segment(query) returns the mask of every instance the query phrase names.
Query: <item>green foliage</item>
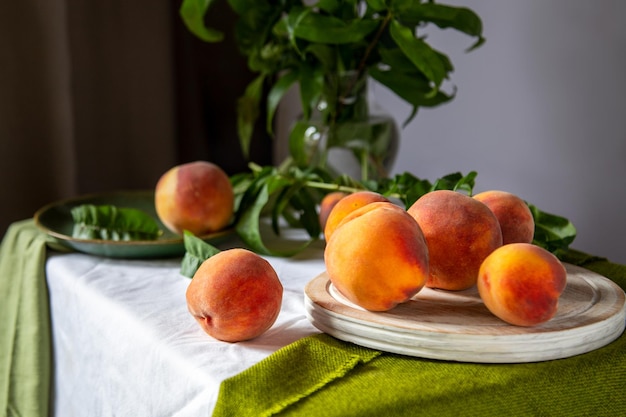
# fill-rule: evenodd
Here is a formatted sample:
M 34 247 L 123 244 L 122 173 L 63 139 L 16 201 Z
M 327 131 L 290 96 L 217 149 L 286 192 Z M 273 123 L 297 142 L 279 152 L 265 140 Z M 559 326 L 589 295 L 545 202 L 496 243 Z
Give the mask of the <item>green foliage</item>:
M 181 275 L 192 278 L 199 267 L 205 260 L 220 252 L 220 250 L 210 244 L 195 236 L 189 231 L 185 230 L 183 235 L 185 251 L 186 251 L 181 263 L 181 269 L 180 271 Z
M 324 195 L 333 191 L 355 192 L 363 190 L 375 191 L 408 208 L 422 195 L 437 190 L 452 190 L 472 196 L 477 174 L 474 170 L 465 175 L 457 172 L 446 175 L 433 181 L 419 178 L 407 172 L 377 181 L 357 181 L 346 175 L 335 177 L 320 167 L 303 169 L 288 161 L 280 167 L 250 165 L 250 172 L 236 175 L 231 178 L 236 197 L 235 216 L 236 231 L 249 248 L 260 254 L 280 256 L 290 256 L 296 254 L 321 236 L 318 213 L 318 206 Z M 529 204 L 534 217 L 536 228 L 534 243 L 553 252 L 567 249 L 576 236 L 576 228 L 565 218 L 544 212 Z M 306 241 L 288 245 L 288 249 L 271 247 L 263 241 L 267 232 L 280 236 L 284 227 L 304 229 L 310 238 Z M 265 218 L 269 219 L 271 230 L 264 232 L 263 227 Z
M 577 231 L 574 225 L 567 219 L 561 216 L 542 211 L 532 204 L 528 204 L 533 216 L 535 223 L 535 231 L 533 243 L 549 251 L 559 255 L 568 249 L 570 244 L 574 241 Z
M 157 239 L 162 233 L 158 224 L 153 217 L 139 209 L 119 207 L 112 205 L 102 205 L 84 204 L 72 208 L 71 213 L 74 224 L 72 237 L 82 239 L 93 239 L 118 241 L 151 240 Z
M 362 73 L 366 72 L 412 106 L 412 111 L 405 123 L 412 121 L 420 107 L 433 107 L 454 99 L 455 91 L 448 93 L 442 90 L 444 81 L 449 79 L 454 67 L 446 55 L 430 46 L 424 37 L 424 28 L 430 24 L 442 29 L 453 29 L 476 40 L 468 50 L 472 50 L 484 43 L 481 18 L 468 8 L 437 4 L 431 0 L 351 0 L 347 1 L 329 0 L 310 1 L 294 0 L 225 0 L 238 16 L 234 33 L 239 49 L 247 58 L 249 68 L 258 75 L 242 95 L 238 104 L 238 132 L 244 154 L 248 155 L 250 139 L 260 113 L 259 109 L 264 83 L 268 86 L 266 128 L 271 134 L 274 114 L 281 100 L 292 85 L 298 84 L 305 119 L 311 117 L 322 94 L 325 76 L 353 70 Z M 198 37 L 208 42 L 220 42 L 225 34 L 206 26 L 205 21 L 215 0 L 183 0 L 179 12 L 187 28 Z M 341 106 L 330 104 L 322 111 L 324 120 L 340 120 Z

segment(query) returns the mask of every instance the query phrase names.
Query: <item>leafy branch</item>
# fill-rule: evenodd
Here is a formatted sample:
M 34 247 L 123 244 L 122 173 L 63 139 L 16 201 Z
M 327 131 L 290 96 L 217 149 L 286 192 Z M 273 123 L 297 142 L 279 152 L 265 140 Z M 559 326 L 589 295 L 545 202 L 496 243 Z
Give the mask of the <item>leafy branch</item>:
M 448 57 L 427 43 L 424 30 L 428 25 L 443 29 L 452 29 L 476 39 L 467 51 L 474 50 L 485 41 L 482 35 L 482 22 L 478 15 L 468 8 L 438 4 L 431 0 L 321 0 L 317 1 L 289 0 L 278 1 L 260 0 L 226 0 L 238 17 L 234 30 L 234 35 L 241 53 L 246 56 L 249 69 L 258 75 L 249 85 L 240 97 L 237 107 L 238 117 L 237 128 L 242 148 L 247 157 L 252 133 L 259 116 L 261 103 L 265 100 L 267 108 L 266 130 L 272 134 L 274 115 L 281 100 L 291 87 L 298 84 L 304 119 L 308 120 L 315 110 L 322 111 L 324 120 L 339 120 L 342 105 L 331 104 L 325 110 L 317 107 L 323 92 L 325 76 L 351 71 L 365 72 L 412 106 L 412 110 L 405 122 L 405 126 L 415 117 L 419 108 L 437 106 L 454 99 L 455 91 L 447 93 L 442 90 L 444 80 L 448 80 L 454 68 Z M 218 0 L 183 0 L 179 10 L 180 16 L 190 32 L 206 42 L 221 42 L 226 34 L 206 25 L 211 17 L 211 7 Z M 267 96 L 263 99 L 264 85 L 268 88 Z
M 250 163 L 250 172 L 234 175 L 231 179 L 236 195 L 235 214 L 235 229 L 244 242 L 255 252 L 266 255 L 291 256 L 306 248 L 310 243 L 320 238 L 322 230 L 319 222 L 318 207 L 323 196 L 334 191 L 343 191 L 349 193 L 365 190 L 377 192 L 397 202 L 405 208 L 409 207 L 422 195 L 437 190 L 453 190 L 472 195 L 477 174 L 474 170 L 467 174 L 453 173 L 437 179 L 433 182 L 419 178 L 407 172 L 383 180 L 361 182 L 346 176 L 333 177 L 326 171 L 319 167 L 303 169 L 288 161 L 279 167 L 269 166 L 264 167 Z M 535 222 L 535 243 L 553 252 L 564 250 L 572 243 L 576 235 L 576 228 L 565 218 L 544 212 L 529 203 Z M 308 240 L 299 242 L 288 242 L 280 248 L 271 247 L 263 240 L 267 233 L 273 233 L 280 237 L 285 227 L 303 229 L 307 232 Z M 264 219 L 269 219 L 268 231 L 263 231 Z

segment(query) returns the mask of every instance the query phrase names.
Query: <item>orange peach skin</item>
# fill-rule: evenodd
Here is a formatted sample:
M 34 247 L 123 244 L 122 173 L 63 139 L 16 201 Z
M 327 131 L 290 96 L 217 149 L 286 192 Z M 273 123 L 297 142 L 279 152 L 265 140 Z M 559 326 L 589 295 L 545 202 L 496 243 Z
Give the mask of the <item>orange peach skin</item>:
M 320 226 L 323 231 L 326 226 L 326 222 L 328 221 L 328 216 L 330 216 L 330 213 L 340 200 L 349 194 L 342 191 L 334 191 L 331 193 L 326 194 L 320 203 L 320 216 L 319 214 L 320 222 Z
M 373 311 L 385 311 L 408 300 L 422 289 L 428 277 L 428 250 L 419 226 L 405 210 L 389 202 L 374 202 L 349 213 L 335 230 L 325 249 L 324 256 L 327 272 L 333 285 L 349 300 L 365 309 Z
M 330 212 L 324 228 L 324 236 L 327 242 L 328 241 L 340 222 L 349 214 L 355 210 L 374 202 L 390 202 L 387 198 L 378 193 L 370 191 L 360 191 L 348 195 L 338 201 Z
M 508 323 L 520 326 L 533 326 L 547 321 L 553 317 L 557 311 L 559 298 L 565 288 L 567 274 L 565 268 L 555 255 L 540 247 L 525 243 L 515 243 L 503 246 L 495 251 L 486 258 L 480 269 L 477 284 L 480 296 L 488 309 L 496 316 Z
M 418 223 L 424 234 L 430 255 L 430 276 L 425 286 L 448 290 L 463 290 L 475 285 L 481 263 L 491 252 L 502 245 L 502 236 L 500 226 L 496 217 L 484 204 L 464 194 L 447 190 L 438 190 L 426 194 L 419 198 L 407 211 Z
M 502 232 L 503 244 L 516 243 L 532 243 L 534 235 L 535 225 L 533 215 L 525 201 L 516 195 L 508 192 L 496 190 L 490 190 L 474 195 L 475 199 L 487 205 L 497 218 L 500 224 Z
M 231 183 L 225 172 L 218 166 L 209 162 L 197 161 L 173 167 L 162 175 L 155 188 L 155 206 L 158 217 L 167 228 L 176 233 L 181 234 L 185 229 L 196 235 L 201 235 L 218 231 L 226 227 L 232 218 L 234 206 L 234 195 Z
M 262 334 L 270 328 L 278 317 L 282 303 L 283 287 L 275 271 L 267 261 L 251 251 L 243 249 L 231 249 L 217 254 L 204 261 L 196 272 L 186 292 L 186 298 L 189 311 L 207 334 L 222 341 L 235 342 L 252 339 Z

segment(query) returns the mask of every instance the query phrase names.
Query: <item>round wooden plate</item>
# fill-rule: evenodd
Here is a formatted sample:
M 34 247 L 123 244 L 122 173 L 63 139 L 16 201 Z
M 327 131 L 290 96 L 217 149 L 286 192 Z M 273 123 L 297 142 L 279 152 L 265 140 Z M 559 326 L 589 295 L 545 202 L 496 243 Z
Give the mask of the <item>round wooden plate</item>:
M 588 270 L 565 263 L 568 275 L 566 288 L 560 298 L 557 314 L 549 321 L 533 327 L 521 327 L 508 324 L 497 318 L 485 307 L 475 287 L 464 291 L 454 292 L 425 288 L 409 301 L 385 312 L 370 312 L 348 301 L 335 288 L 324 271 L 305 286 L 305 306 L 307 317 L 316 328 L 339 339 L 374 349 L 418 357 L 466 362 L 493 363 L 518 363 L 543 361 L 568 357 L 595 350 L 617 339 L 624 330 L 626 322 L 626 304 L 624 291 L 612 281 Z

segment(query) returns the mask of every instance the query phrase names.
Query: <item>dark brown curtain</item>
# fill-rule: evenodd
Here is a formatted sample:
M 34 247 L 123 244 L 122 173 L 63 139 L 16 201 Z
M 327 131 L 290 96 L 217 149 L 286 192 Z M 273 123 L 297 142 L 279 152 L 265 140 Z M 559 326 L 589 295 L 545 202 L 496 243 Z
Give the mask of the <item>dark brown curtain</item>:
M 0 2 L 0 180 L 2 184 L 0 211 L 0 236 L 11 222 L 32 216 L 39 207 L 53 201 L 82 194 L 114 190 L 151 189 L 163 172 L 175 164 L 201 159 L 213 161 L 232 174 L 246 169 L 247 163 L 241 154 L 236 137 L 235 110 L 236 100 L 252 77 L 235 47 L 231 35 L 223 44 L 206 44 L 194 38 L 183 26 L 178 16 L 179 1 L 137 1 L 111 0 L 103 3 L 81 0 L 25 0 L 18 2 Z M 261 163 L 271 163 L 271 141 L 261 132 L 254 138 L 251 159 Z M 232 33 L 233 16 L 224 4 L 216 21 L 226 32 Z

